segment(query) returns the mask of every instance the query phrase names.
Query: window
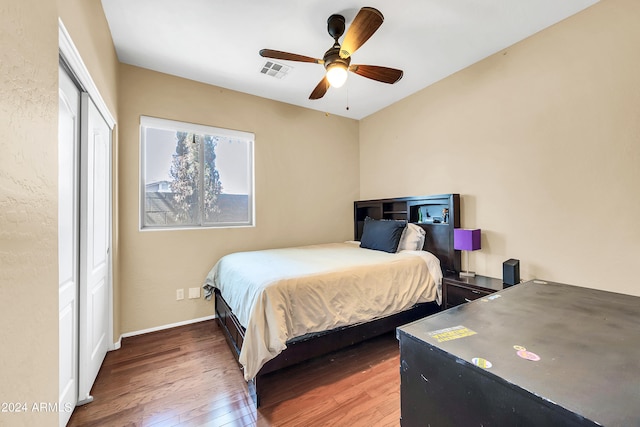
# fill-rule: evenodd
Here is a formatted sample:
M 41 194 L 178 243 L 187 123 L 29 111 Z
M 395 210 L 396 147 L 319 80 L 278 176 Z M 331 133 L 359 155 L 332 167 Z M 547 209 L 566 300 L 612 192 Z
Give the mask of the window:
M 142 116 L 141 121 L 141 229 L 164 228 L 225 227 L 254 225 L 253 133 L 243 132 Z

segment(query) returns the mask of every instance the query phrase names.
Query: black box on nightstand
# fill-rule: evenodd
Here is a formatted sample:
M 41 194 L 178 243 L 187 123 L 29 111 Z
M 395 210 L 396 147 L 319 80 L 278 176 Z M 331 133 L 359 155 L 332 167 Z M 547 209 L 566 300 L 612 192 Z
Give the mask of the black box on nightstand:
M 509 286 L 514 285 L 520 283 L 519 260 L 515 259 L 509 259 L 503 263 L 503 283 Z

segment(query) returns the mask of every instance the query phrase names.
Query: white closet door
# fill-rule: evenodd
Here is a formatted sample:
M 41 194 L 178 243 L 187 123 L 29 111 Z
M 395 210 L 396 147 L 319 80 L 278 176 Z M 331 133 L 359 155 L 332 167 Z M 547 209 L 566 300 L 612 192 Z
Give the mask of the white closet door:
M 59 195 L 58 210 L 59 301 L 59 389 L 60 425 L 66 425 L 77 402 L 78 374 L 77 370 L 78 350 L 78 303 L 77 299 L 79 278 L 78 261 L 79 230 L 78 199 L 78 155 L 80 120 L 80 93 L 64 69 L 59 67 L 59 85 L 58 186 Z
M 80 348 L 79 355 L 80 359 L 78 404 L 91 402 L 90 391 L 110 344 L 110 327 L 109 323 L 111 306 L 109 257 L 110 231 L 110 168 L 111 134 L 110 128 L 86 93 L 82 93 L 81 157 L 81 199 L 80 273 L 81 283 L 79 297 L 80 312 L 79 341 Z

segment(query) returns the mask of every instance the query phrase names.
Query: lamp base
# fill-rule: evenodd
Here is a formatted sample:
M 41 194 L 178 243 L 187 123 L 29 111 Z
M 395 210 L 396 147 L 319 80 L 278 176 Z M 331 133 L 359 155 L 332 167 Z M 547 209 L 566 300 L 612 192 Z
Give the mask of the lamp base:
M 475 277 L 476 275 L 476 273 L 471 271 L 461 271 L 459 274 L 460 277 Z

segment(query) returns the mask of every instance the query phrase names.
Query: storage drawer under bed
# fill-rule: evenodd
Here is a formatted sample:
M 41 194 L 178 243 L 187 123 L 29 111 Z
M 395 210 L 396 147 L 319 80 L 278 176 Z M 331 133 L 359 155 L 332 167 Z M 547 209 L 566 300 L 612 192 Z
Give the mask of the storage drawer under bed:
M 215 308 L 219 323 L 226 329 L 231 340 L 236 353 L 235 355 L 237 359 L 244 340 L 244 328 L 239 323 L 237 319 L 233 314 L 231 310 L 218 291 L 215 292 L 216 298 L 216 308 Z

